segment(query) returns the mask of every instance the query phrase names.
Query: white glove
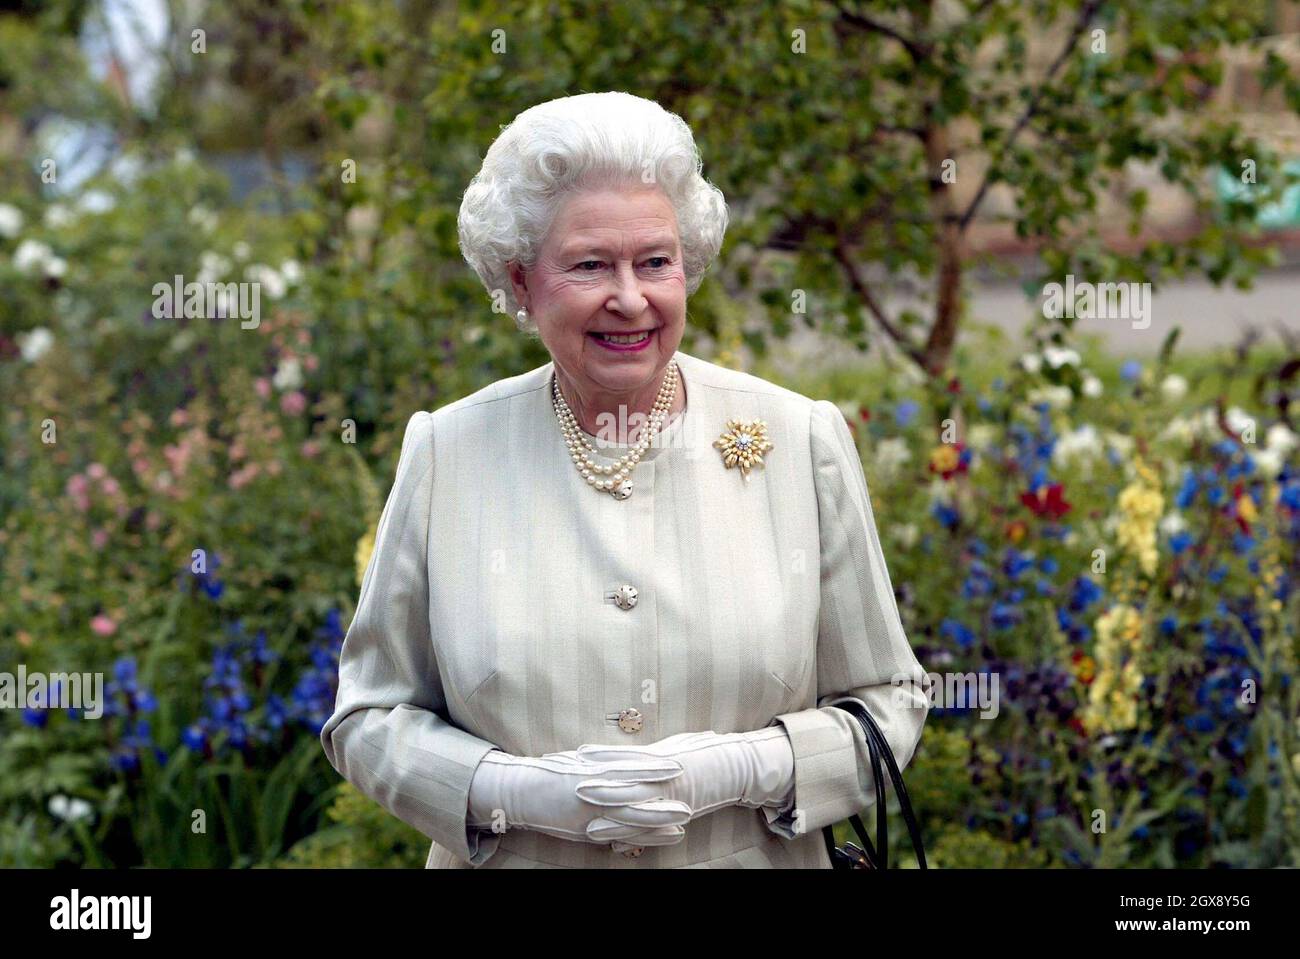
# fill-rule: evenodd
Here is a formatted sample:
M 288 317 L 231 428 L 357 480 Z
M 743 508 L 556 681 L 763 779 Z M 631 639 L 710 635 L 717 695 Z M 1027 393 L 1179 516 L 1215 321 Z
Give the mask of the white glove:
M 581 759 L 572 751 L 552 753 L 538 757 L 516 756 L 497 749 L 485 754 L 470 781 L 467 826 L 501 832 L 507 827 L 521 827 L 573 841 L 604 843 L 622 839 L 636 845 L 668 845 L 679 841 L 692 811 L 685 803 L 664 797 L 664 783 L 682 775 L 683 765 L 668 758 L 635 756 L 602 762 Z M 615 782 L 619 785 L 621 802 L 595 806 L 578 798 L 575 787 L 587 780 Z
M 719 734 L 712 731 L 680 734 L 646 745 L 581 745 L 576 751 L 577 757 L 595 762 L 670 760 L 679 763 L 684 770 L 680 775 L 663 779 L 653 784 L 664 798 L 681 802 L 689 807 L 691 820 L 728 805 L 783 810 L 794 803 L 794 753 L 785 727 L 777 725 L 750 732 Z M 583 800 L 601 806 L 617 808 L 628 801 L 633 791 L 619 782 L 588 779 L 576 785 L 577 793 Z M 644 844 L 637 839 L 626 845 Z

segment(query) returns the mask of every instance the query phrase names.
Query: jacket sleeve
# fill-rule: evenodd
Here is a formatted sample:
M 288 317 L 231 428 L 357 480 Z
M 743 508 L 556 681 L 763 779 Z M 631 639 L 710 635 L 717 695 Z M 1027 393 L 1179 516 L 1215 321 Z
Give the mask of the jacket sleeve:
M 860 699 L 880 726 L 902 771 L 915 752 L 929 708 L 927 679 L 904 633 L 876 526 L 859 453 L 843 415 L 833 403 L 821 399 L 813 404 L 810 440 L 818 508 L 821 551 L 820 609 L 817 644 L 817 707 L 775 716 L 771 724 L 782 723 L 790 737 L 795 758 L 795 786 L 792 810 L 764 810 L 769 830 L 788 838 L 823 828 L 855 814 L 876 801 L 866 738 L 857 719 L 830 704 L 850 698 Z
M 501 837 L 467 827 L 469 788 L 476 766 L 494 744 L 460 729 L 450 722 L 430 628 L 427 554 L 433 475 L 433 416 L 423 410 L 410 418 L 403 441 L 395 481 L 379 520 L 373 551 L 363 578 L 357 608 L 340 652 L 338 689 L 333 713 L 321 730 L 321 743 L 331 764 L 348 781 L 395 816 L 477 866 L 494 853 Z

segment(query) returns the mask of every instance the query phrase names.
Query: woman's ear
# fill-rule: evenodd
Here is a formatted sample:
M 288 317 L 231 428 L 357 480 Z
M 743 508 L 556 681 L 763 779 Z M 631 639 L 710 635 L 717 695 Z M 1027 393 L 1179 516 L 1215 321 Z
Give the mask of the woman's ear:
M 527 287 L 527 271 L 516 261 L 512 260 L 507 263 L 507 273 L 512 286 L 516 302 L 524 309 L 529 309 L 529 301 Z

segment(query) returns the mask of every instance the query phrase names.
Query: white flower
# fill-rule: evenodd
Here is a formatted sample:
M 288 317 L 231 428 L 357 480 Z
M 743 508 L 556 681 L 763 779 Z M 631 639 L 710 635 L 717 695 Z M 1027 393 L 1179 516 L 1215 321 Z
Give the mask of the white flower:
M 281 275 L 271 267 L 263 264 L 252 264 L 245 269 L 246 278 L 261 285 L 263 291 L 271 299 L 278 299 L 284 296 L 287 289 L 287 285 Z
M 1230 430 L 1235 434 L 1240 435 L 1249 429 L 1253 432 L 1255 425 L 1255 420 L 1238 407 L 1231 407 L 1226 411 L 1225 420 Z
M 121 185 L 130 186 L 136 182 L 144 168 L 144 164 L 138 154 L 129 153 L 118 156 L 110 165 L 110 173 Z
M 31 272 L 34 268 L 43 270 L 46 262 L 53 254 L 52 249 L 46 244 L 36 240 L 26 239 L 18 246 L 13 255 L 14 267 L 23 272 Z
M 0 237 L 11 238 L 17 236 L 23 225 L 24 219 L 20 209 L 10 204 L 0 202 Z
M 302 268 L 297 261 L 290 259 L 282 262 L 280 266 L 280 273 L 286 283 L 292 286 L 297 284 L 302 280 L 303 274 Z
M 1069 407 L 1074 397 L 1069 387 L 1061 385 L 1047 385 L 1030 390 L 1025 397 L 1032 406 L 1041 403 L 1047 403 L 1052 409 L 1065 409 Z
M 1300 443 L 1300 437 L 1283 423 L 1275 423 L 1269 427 L 1265 439 L 1265 445 L 1269 450 L 1278 452 L 1282 456 L 1295 449 Z
M 1075 461 L 1087 463 L 1101 456 L 1104 451 L 1101 439 L 1096 429 L 1090 424 L 1085 424 L 1077 429 L 1060 434 L 1054 447 L 1052 456 L 1054 464 L 1058 466 L 1066 466 Z
M 1106 431 L 1103 437 L 1106 443 L 1124 459 L 1128 459 L 1132 453 L 1135 446 L 1135 441 L 1133 437 L 1113 431 Z
M 1082 381 L 1081 388 L 1083 395 L 1089 398 L 1096 398 L 1101 396 L 1103 392 L 1103 385 L 1100 379 L 1091 374 L 1087 374 Z
M 1071 349 L 1048 346 L 1042 352 L 1042 357 L 1054 370 L 1064 365 L 1078 365 L 1081 361 L 1079 354 Z
M 251 249 L 248 243 L 243 241 L 239 241 L 232 245 L 232 254 L 236 260 L 243 261 L 249 257 Z
M 277 390 L 284 391 L 296 390 L 301 386 L 303 381 L 301 365 L 297 358 L 288 358 L 281 362 L 273 375 L 272 384 Z
M 46 276 L 58 278 L 63 276 L 66 272 L 67 263 L 62 257 L 52 256 L 45 261 L 44 270 Z
M 17 339 L 23 359 L 33 364 L 50 349 L 54 341 L 53 336 L 49 330 L 43 327 L 38 327 L 26 333 L 18 335 Z
M 116 199 L 109 193 L 101 189 L 92 189 L 83 194 L 76 205 L 80 211 L 93 214 L 98 214 L 111 211 L 116 205 Z
M 1039 372 L 1041 368 L 1042 362 L 1041 358 L 1035 353 L 1031 353 L 1022 355 L 1019 362 L 1023 369 L 1030 374 L 1035 374 Z
M 47 207 L 43 219 L 45 226 L 50 229 L 55 230 L 68 226 L 76 222 L 77 218 L 74 212 L 65 205 L 60 203 L 53 203 Z
M 891 535 L 895 541 L 905 549 L 910 549 L 916 542 L 919 535 L 919 530 L 915 523 L 908 523 L 906 524 L 893 524 L 890 528 Z
M 228 258 L 209 250 L 201 253 L 199 258 L 200 270 L 196 281 L 203 284 L 216 281 L 225 276 L 231 268 L 231 264 Z
M 194 163 L 196 158 L 195 152 L 188 147 L 180 147 L 175 152 L 173 158 L 173 162 L 178 165 L 189 165 Z
M 901 467 L 912 460 L 912 453 L 905 440 L 897 437 L 891 437 L 879 441 L 875 446 L 875 453 L 874 460 L 883 477 L 887 479 L 895 475 Z
M 1187 524 L 1181 513 L 1174 511 L 1168 514 L 1161 519 L 1158 525 L 1159 531 L 1167 536 L 1172 536 L 1187 529 Z
M 212 232 L 218 224 L 217 214 L 200 204 L 193 207 L 187 215 L 188 221 L 205 232 Z
M 954 484 L 946 482 L 937 476 L 931 480 L 928 492 L 931 504 L 939 503 L 950 506 L 955 496 L 955 489 Z
M 1160 438 L 1169 440 L 1185 445 L 1189 445 L 1195 437 L 1194 421 L 1188 418 L 1176 416 L 1171 418 L 1159 435 Z
M 1271 479 L 1275 478 L 1281 471 L 1284 463 L 1284 458 L 1281 451 L 1274 449 L 1267 448 L 1254 451 L 1252 457 L 1256 470 L 1261 476 Z
M 998 431 L 996 427 L 987 423 L 979 423 L 969 427 L 968 436 L 971 447 L 979 449 L 986 449 L 993 446 L 998 436 Z
M 60 794 L 56 794 L 50 798 L 47 808 L 52 815 L 64 821 L 73 822 L 90 818 L 93 812 L 93 808 L 90 803 L 85 800 Z
M 1163 380 L 1160 387 L 1162 395 L 1167 401 L 1175 402 L 1183 398 L 1188 393 L 1188 384 L 1186 379 L 1178 374 L 1169 374 Z

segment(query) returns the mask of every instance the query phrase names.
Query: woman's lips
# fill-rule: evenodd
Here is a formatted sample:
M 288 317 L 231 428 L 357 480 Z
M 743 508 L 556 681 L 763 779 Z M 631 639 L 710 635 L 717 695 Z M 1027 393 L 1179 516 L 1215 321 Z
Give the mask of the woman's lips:
M 641 342 L 629 344 L 613 343 L 605 340 L 594 332 L 587 334 L 602 347 L 613 352 L 626 353 L 639 352 L 648 347 L 654 339 L 657 333 L 657 328 L 651 331 Z

